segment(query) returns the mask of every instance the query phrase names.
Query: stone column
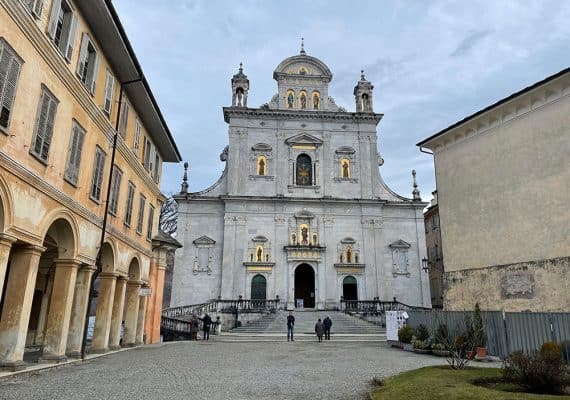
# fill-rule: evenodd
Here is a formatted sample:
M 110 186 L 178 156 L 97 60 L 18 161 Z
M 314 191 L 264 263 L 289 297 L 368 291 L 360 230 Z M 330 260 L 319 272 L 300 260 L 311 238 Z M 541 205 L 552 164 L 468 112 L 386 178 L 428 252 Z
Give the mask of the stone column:
M 40 257 L 45 248 L 40 246 L 28 246 L 12 250 L 10 275 L 4 298 L 2 317 L 0 321 L 0 369 L 16 370 L 24 367 L 23 356 L 27 332 Z
M 147 301 L 147 307 L 145 327 L 146 339 L 146 344 L 158 343 L 160 340 L 160 329 L 163 294 L 166 266 L 161 264 L 159 260 L 151 262 L 151 280 L 150 284 L 152 291 L 150 296 Z
M 127 346 L 134 346 L 136 341 L 136 335 L 138 319 L 139 305 L 139 290 L 142 284 L 142 281 L 130 281 L 127 283 L 126 294 L 126 305 L 125 326 L 123 343 Z
M 128 277 L 120 276 L 117 279 L 114 298 L 112 314 L 111 327 L 109 341 L 109 348 L 112 350 L 116 350 L 120 349 L 120 339 L 121 325 L 123 320 L 123 316 L 127 278 Z
M 44 339 L 44 344 L 42 356 L 40 361 L 59 362 L 67 360 L 65 355 L 75 287 L 77 272 L 80 265 L 80 261 L 69 259 L 54 259 L 55 273 Z
M 109 350 L 108 346 L 110 331 L 114 296 L 116 281 L 119 274 L 113 273 L 101 273 L 99 276 L 100 281 L 95 323 L 91 352 L 98 353 L 103 353 Z
M 4 233 L 0 233 L 0 299 L 2 298 L 3 292 L 2 294 L 6 274 L 8 261 L 12 245 L 17 239 L 10 235 Z
M 146 310 L 147 306 L 147 302 L 148 296 L 140 296 L 139 302 L 139 306 L 137 322 L 136 335 L 135 344 L 140 345 L 144 344 L 144 329 Z
M 36 280 L 36 286 L 45 286 L 45 291 L 43 292 L 38 320 L 35 337 L 34 344 L 42 345 L 44 340 L 45 331 L 50 303 L 50 299 L 52 294 L 54 279 L 54 274 L 43 274 L 40 267 Z M 28 325 L 28 331 L 30 330 Z
M 67 356 L 77 358 L 81 357 L 81 349 L 84 333 L 84 327 L 87 310 L 90 286 L 92 276 L 95 271 L 94 266 L 85 266 L 78 271 L 76 281 L 74 297 L 68 334 L 67 343 Z

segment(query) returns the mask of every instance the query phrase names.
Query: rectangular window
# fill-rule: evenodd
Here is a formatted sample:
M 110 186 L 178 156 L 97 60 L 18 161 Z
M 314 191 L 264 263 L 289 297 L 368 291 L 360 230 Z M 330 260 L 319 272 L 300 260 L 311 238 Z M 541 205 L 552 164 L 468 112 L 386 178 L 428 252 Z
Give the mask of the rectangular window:
M 113 97 L 114 91 L 114 85 L 115 81 L 113 76 L 111 72 L 107 70 L 106 76 L 105 91 L 105 96 L 104 100 L 103 109 L 108 116 L 110 116 L 112 108 Z
M 153 206 L 149 204 L 149 213 L 148 218 L 147 233 L 147 237 L 146 235 L 147 240 L 151 240 L 152 238 L 153 224 L 154 212 L 154 208 Z
M 127 200 L 126 202 L 124 225 L 131 227 L 132 215 L 132 211 L 134 199 L 135 189 L 135 185 L 130 181 L 129 180 L 128 186 Z
M 25 0 L 25 3 L 30 11 L 36 18 L 40 18 L 43 8 L 43 0 Z
M 53 0 L 49 25 L 48 26 L 48 33 L 53 42 L 61 53 L 67 60 L 69 63 L 73 54 L 73 46 L 75 38 L 77 26 L 77 17 L 73 14 L 71 6 L 66 0 Z
M 146 200 L 145 196 L 141 194 L 139 200 L 139 207 L 137 221 L 137 225 L 136 232 L 140 234 L 142 233 L 144 216 L 144 211 Z
M 111 185 L 111 193 L 109 201 L 109 212 L 113 215 L 117 216 L 118 202 L 120 191 L 120 186 L 123 172 L 115 165 L 113 167 Z
M 104 151 L 98 146 L 96 148 L 94 168 L 91 189 L 90 194 L 90 198 L 97 202 L 100 201 L 104 170 L 106 155 Z
M 149 147 L 150 147 L 150 151 L 148 165 L 147 169 L 152 176 L 154 169 L 155 153 L 155 149 L 154 145 L 150 144 Z
M 158 154 L 158 152 L 155 152 L 155 160 L 154 164 L 153 177 L 156 183 L 157 182 L 158 184 L 159 180 L 160 162 L 160 157 Z
M 47 88 L 42 85 L 42 92 L 38 108 L 38 113 L 36 121 L 35 133 L 30 151 L 31 153 L 45 163 L 46 163 L 48 159 L 50 146 L 52 138 L 55 116 L 59 101 L 51 94 Z
M 13 106 L 18 78 L 22 63 L 22 61 L 1 37 L 0 39 L 0 130 L 6 130 L 8 127 L 13 108 Z
M 68 182 L 75 186 L 77 185 L 82 152 L 82 148 L 86 131 L 73 119 L 72 126 L 72 130 L 68 153 L 67 164 L 64 177 Z
M 124 139 L 126 138 L 127 127 L 128 123 L 129 105 L 125 100 L 121 106 L 120 117 L 118 131 L 119 135 Z
M 148 171 L 149 169 L 151 154 L 151 142 L 147 139 L 149 138 L 145 138 L 144 145 L 144 151 L 143 164 L 144 168 Z
M 133 151 L 137 157 L 138 159 L 139 148 L 140 144 L 141 128 L 141 124 L 137 117 L 136 122 L 135 129 L 135 133 L 133 147 Z
M 99 62 L 99 58 L 95 46 L 87 33 L 83 33 L 77 69 L 77 74 L 82 82 L 92 94 L 95 92 L 95 87 Z

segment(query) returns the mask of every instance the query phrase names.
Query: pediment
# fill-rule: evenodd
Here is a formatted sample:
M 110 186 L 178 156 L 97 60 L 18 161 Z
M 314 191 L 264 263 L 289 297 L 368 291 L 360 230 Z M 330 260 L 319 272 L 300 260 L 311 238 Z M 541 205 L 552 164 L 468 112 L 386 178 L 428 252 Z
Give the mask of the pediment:
M 356 243 L 355 239 L 351 238 L 352 237 L 348 237 L 341 240 L 342 245 L 343 244 L 354 244 Z
M 349 146 L 342 146 L 336 149 L 338 150 L 334 151 L 338 154 L 353 154 L 356 152 L 355 149 Z
M 201 236 L 193 241 L 194 244 L 197 245 L 212 245 L 216 243 L 216 241 L 206 236 Z
M 302 219 L 311 219 L 315 218 L 315 215 L 311 212 L 306 210 L 302 210 L 294 214 L 295 218 Z
M 410 248 L 411 246 L 410 244 L 400 239 L 394 242 L 389 245 L 390 248 Z
M 320 139 L 316 137 L 309 134 L 303 133 L 302 133 L 289 138 L 285 140 L 285 143 L 289 145 L 313 145 L 318 146 L 322 145 L 323 141 Z
M 258 143 L 252 146 L 252 150 L 257 151 L 261 151 L 270 152 L 272 151 L 272 147 L 268 144 L 264 143 Z
M 265 236 L 259 235 L 257 236 L 256 236 L 251 240 L 254 242 L 267 242 L 268 240 Z

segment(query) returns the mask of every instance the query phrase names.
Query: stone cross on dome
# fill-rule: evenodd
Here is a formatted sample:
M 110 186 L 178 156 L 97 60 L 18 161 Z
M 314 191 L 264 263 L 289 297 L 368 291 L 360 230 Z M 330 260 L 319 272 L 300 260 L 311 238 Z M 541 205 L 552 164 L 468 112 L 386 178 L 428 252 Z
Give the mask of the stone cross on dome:
M 302 55 L 306 55 L 306 52 L 304 48 L 304 37 L 302 37 L 301 40 L 301 47 L 300 54 Z

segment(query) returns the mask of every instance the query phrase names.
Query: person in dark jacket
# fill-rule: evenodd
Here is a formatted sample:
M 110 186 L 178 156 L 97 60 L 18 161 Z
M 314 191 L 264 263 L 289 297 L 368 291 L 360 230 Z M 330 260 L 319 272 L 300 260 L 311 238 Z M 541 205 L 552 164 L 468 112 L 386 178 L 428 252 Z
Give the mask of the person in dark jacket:
M 203 322 L 203 339 L 205 340 L 209 340 L 210 327 L 211 327 L 212 320 L 210 316 L 206 313 L 202 320 Z
M 327 315 L 325 319 L 323 321 L 324 328 L 324 332 L 325 340 L 330 340 L 330 332 L 332 325 L 332 320 L 331 320 L 329 315 Z
M 318 340 L 318 342 L 322 342 L 322 338 L 324 333 L 324 326 L 320 319 L 319 318 L 315 326 L 315 330 Z
M 193 314 L 190 322 L 190 326 L 191 340 L 195 341 L 196 339 L 197 341 L 197 336 L 199 329 L 199 321 L 197 316 Z
M 292 340 L 290 341 L 294 341 L 293 336 L 293 330 L 295 322 L 295 317 L 294 317 L 292 312 L 290 311 L 288 316 L 287 319 L 287 341 Z

